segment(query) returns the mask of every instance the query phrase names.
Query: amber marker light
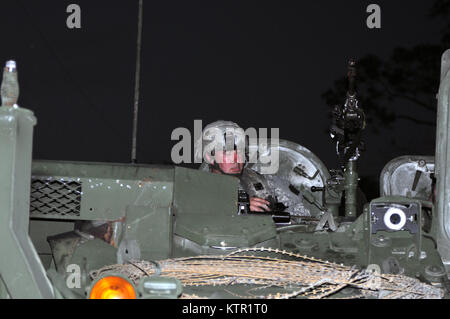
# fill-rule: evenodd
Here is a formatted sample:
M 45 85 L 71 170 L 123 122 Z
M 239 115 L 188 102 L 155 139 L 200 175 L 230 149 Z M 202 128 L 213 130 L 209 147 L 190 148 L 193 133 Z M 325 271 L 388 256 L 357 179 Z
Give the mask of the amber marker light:
M 135 290 L 133 286 L 130 282 L 123 278 L 118 276 L 107 276 L 98 280 L 92 288 L 88 299 L 136 299 L 136 294 Z

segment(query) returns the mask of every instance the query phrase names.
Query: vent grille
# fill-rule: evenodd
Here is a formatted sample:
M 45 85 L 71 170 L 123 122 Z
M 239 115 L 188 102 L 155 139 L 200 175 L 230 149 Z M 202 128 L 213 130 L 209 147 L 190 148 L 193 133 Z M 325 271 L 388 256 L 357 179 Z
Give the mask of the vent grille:
M 70 180 L 46 178 L 37 178 L 33 177 L 31 183 L 30 210 L 30 214 L 32 217 L 38 215 L 43 215 L 47 217 L 54 216 L 80 216 L 80 207 L 82 191 L 82 186 L 80 182 Z

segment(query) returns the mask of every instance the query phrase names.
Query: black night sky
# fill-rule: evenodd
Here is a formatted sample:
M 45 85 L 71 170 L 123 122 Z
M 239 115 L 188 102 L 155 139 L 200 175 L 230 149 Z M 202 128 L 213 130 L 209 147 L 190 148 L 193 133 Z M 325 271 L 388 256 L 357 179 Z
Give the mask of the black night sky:
M 439 41 L 441 24 L 427 15 L 433 1 L 363 1 L 359 0 L 327 1 L 154 1 L 144 0 L 143 56 L 138 139 L 138 163 L 169 163 L 172 145 L 171 132 L 179 126 L 193 130 L 193 119 L 202 119 L 204 125 L 218 119 L 233 120 L 243 127 L 280 128 L 280 137 L 304 145 L 322 159 L 329 169 L 337 166 L 334 146 L 326 131 L 330 123 L 329 110 L 321 94 L 333 85 L 334 80 L 345 75 L 348 58 L 372 54 L 384 58 L 396 47 L 407 47 L 422 43 Z M 70 0 L 43 0 L 37 1 L 1 0 L 1 28 L 0 61 L 15 59 L 18 64 L 21 93 L 19 105 L 33 110 L 39 121 L 35 129 L 34 158 L 41 159 L 116 162 L 130 162 L 131 149 L 138 1 Z M 360 159 L 361 176 L 378 176 L 385 163 L 397 156 L 409 154 L 434 154 L 435 128 L 421 127 L 404 120 L 398 120 L 393 127 L 376 134 L 368 129 L 366 133 L 367 150 Z M 381 6 L 381 29 L 369 29 L 366 25 L 366 8 L 371 2 Z M 81 6 L 81 29 L 68 29 L 66 8 L 71 2 Z M 412 110 L 406 110 L 413 116 L 425 116 Z

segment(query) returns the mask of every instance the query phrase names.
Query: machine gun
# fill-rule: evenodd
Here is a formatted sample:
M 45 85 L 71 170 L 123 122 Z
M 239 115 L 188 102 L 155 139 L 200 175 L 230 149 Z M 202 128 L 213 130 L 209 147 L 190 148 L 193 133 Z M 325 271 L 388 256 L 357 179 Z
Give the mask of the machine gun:
M 339 164 L 344 174 L 335 174 L 335 179 L 330 180 L 328 183 L 330 187 L 342 187 L 341 181 L 343 181 L 343 189 L 345 192 L 345 216 L 351 219 L 356 217 L 358 178 L 356 162 L 360 156 L 360 152 L 366 149 L 362 138 L 362 132 L 365 127 L 365 116 L 364 112 L 358 103 L 356 91 L 356 63 L 353 59 L 348 62 L 348 89 L 346 99 L 343 106 L 338 105 L 334 107 L 332 114 L 333 120 L 330 130 L 330 136 L 336 144 L 336 150 L 339 160 Z
M 362 131 L 365 127 L 365 115 L 363 110 L 359 107 L 356 95 L 356 63 L 354 60 L 350 60 L 348 66 L 348 88 L 346 100 L 343 106 L 337 105 L 334 108 L 332 113 L 333 117 L 333 122 L 330 129 L 330 134 L 332 138 L 336 143 L 336 151 L 340 160 L 341 168 L 345 167 L 348 161 L 355 161 L 360 157 L 360 152 L 364 150 L 365 146 L 361 138 Z

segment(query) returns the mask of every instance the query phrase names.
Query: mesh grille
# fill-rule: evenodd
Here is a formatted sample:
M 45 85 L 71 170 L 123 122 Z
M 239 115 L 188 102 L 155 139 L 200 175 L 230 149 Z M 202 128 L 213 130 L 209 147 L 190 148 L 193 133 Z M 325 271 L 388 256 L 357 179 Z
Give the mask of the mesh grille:
M 80 206 L 82 191 L 82 186 L 80 182 L 71 180 L 43 178 L 37 178 L 33 177 L 31 183 L 30 210 L 31 216 L 36 215 L 43 215 L 50 216 L 55 215 L 62 216 L 80 216 Z

